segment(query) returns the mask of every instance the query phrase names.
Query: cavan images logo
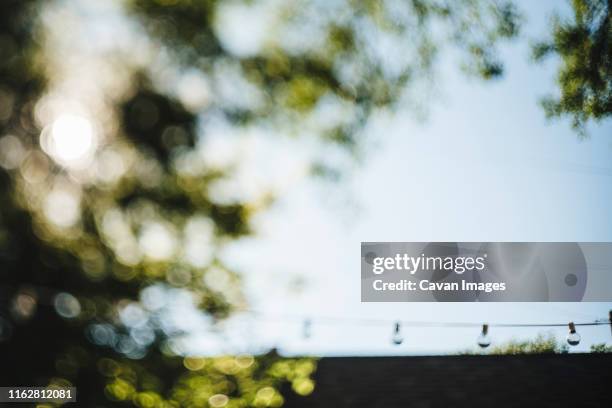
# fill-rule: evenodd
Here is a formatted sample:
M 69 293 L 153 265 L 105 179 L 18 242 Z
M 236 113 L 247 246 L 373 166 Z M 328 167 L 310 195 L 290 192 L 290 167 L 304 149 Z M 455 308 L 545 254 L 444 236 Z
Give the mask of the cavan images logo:
M 601 290 L 598 286 L 612 284 L 612 243 L 517 243 L 513 242 L 467 243 L 371 243 L 363 242 L 362 247 L 362 302 L 378 301 L 499 302 L 512 302 L 521 301 L 536 302 L 559 301 L 564 302 L 587 301 L 610 301 L 612 296 L 611 290 Z M 590 280 L 593 288 L 586 287 Z

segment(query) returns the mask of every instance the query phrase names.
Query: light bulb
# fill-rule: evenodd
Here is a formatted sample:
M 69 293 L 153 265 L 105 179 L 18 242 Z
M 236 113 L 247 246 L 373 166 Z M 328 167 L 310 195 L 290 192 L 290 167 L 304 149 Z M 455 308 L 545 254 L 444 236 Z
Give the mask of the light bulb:
M 303 323 L 303 332 L 302 332 L 304 340 L 305 339 L 309 339 L 311 336 L 311 329 L 312 323 L 310 319 L 306 319 Z
M 580 343 L 581 337 L 576 331 L 575 326 L 573 322 L 570 322 L 568 326 L 569 328 L 569 332 L 566 339 L 567 339 L 567 343 L 572 346 L 576 346 Z
M 392 337 L 392 343 L 396 345 L 400 345 L 403 341 L 403 337 L 401 333 L 401 329 L 399 321 L 395 323 L 393 334 Z
M 488 326 L 489 325 L 485 324 L 482 327 L 482 331 L 480 335 L 479 335 L 477 339 L 477 343 L 481 348 L 485 348 L 489 346 L 491 343 L 491 338 L 488 334 Z

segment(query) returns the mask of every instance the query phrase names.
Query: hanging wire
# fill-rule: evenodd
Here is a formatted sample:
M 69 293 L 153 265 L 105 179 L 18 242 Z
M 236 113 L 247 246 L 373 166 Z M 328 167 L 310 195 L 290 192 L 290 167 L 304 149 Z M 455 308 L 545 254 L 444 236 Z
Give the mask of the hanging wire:
M 327 324 L 331 325 L 344 324 L 349 324 L 379 326 L 388 326 L 397 323 L 404 326 L 413 327 L 439 327 L 462 328 L 482 327 L 482 322 L 461 322 L 439 321 L 422 321 L 400 320 L 342 317 L 325 316 L 309 318 L 310 324 Z M 567 321 L 562 323 L 488 323 L 488 327 L 512 328 L 549 327 L 568 327 Z M 245 313 L 253 315 L 262 320 L 277 321 L 304 321 L 304 318 L 300 316 L 284 315 L 268 315 L 255 311 L 245 311 Z M 612 310 L 610 317 L 606 319 L 598 319 L 594 321 L 589 321 L 574 323 L 574 326 L 612 326 Z
M 580 318 L 596 321 L 599 319 L 594 314 L 586 313 L 580 311 L 574 310 L 569 310 L 563 306 L 559 306 L 554 303 L 547 303 L 546 306 L 547 307 L 562 313 L 567 317 L 576 316 L 580 316 Z M 526 306 L 528 305 L 518 304 L 522 306 Z

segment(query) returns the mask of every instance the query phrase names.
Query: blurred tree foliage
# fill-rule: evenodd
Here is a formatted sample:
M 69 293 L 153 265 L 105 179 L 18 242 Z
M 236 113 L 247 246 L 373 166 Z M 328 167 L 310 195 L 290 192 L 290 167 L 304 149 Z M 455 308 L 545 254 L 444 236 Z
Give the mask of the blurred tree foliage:
M 564 342 L 560 342 L 553 336 L 547 336 L 539 335 L 536 339 L 524 341 L 513 341 L 497 346 L 492 347 L 488 354 L 535 354 L 558 353 L 568 353 L 568 346 Z
M 572 0 L 573 15 L 571 19 L 564 19 L 557 16 L 553 19 L 552 39 L 534 45 L 533 52 L 535 60 L 541 60 L 550 55 L 560 56 L 561 64 L 557 79 L 561 94 L 557 97 L 549 97 L 543 100 L 542 104 L 549 117 L 571 116 L 573 127 L 585 136 L 585 125 L 591 120 L 599 121 L 612 116 L 612 3 L 608 0 Z
M 519 15 L 511 3 L 480 0 L 442 1 L 358 1 L 276 2 L 265 45 L 255 50 L 236 52 L 220 36 L 218 13 L 227 3 L 199 0 L 125 0 L 131 17 L 145 28 L 150 42 L 159 46 L 177 68 L 198 72 L 213 88 L 205 106 L 192 107 L 165 88 L 155 73 L 160 64 L 137 67 L 130 74 L 130 89 L 103 116 L 90 118 L 105 130 L 86 167 L 70 167 L 54 152 L 54 122 L 42 120 L 46 95 L 55 80 L 50 69 L 48 34 L 38 18 L 42 10 L 56 3 L 70 7 L 71 1 L 7 0 L 0 3 L 0 336 L 1 385 L 76 385 L 82 406 L 133 405 L 144 407 L 189 406 L 281 406 L 283 392 L 311 393 L 314 385 L 309 377 L 315 368 L 313 359 L 283 359 L 276 354 L 206 358 L 184 356 L 179 345 L 187 330 L 173 323 L 172 304 L 177 298 L 196 306 L 212 325 L 245 306 L 238 273 L 227 267 L 217 252 L 226 244 L 250 233 L 250 219 L 271 201 L 266 191 L 254 200 L 218 200 L 210 190 L 213 183 L 233 173 L 233 168 L 207 166 L 197 152 L 201 136 L 198 124 L 203 117 L 220 116 L 233 128 L 264 124 L 280 133 L 300 130 L 314 114 L 340 105 L 351 111 L 314 132 L 323 144 L 336 144 L 353 152 L 359 145 L 360 131 L 374 111 L 399 106 L 407 89 L 414 89 L 433 74 L 438 51 L 448 45 L 459 53 L 463 66 L 487 80 L 503 74 L 494 49 L 499 40 L 517 36 Z M 81 138 L 90 129 L 84 121 L 65 116 L 67 122 Z M 238 95 L 225 92 L 227 82 L 244 86 Z M 84 99 L 90 88 L 76 90 Z M 96 84 L 100 78 L 91 78 L 86 85 Z
M 545 354 L 558 353 L 563 354 L 569 351 L 568 345 L 564 341 L 559 341 L 553 336 L 538 335 L 534 340 L 516 341 L 511 341 L 491 348 L 486 354 Z M 590 345 L 590 353 L 608 353 L 612 352 L 612 346 L 604 343 Z
M 199 70 L 214 81 L 219 79 L 218 71 L 235 71 L 257 90 L 257 100 L 253 102 L 219 100 L 212 103 L 236 123 L 274 119 L 277 126 L 289 120 L 299 129 L 307 116 L 317 110 L 342 105 L 353 109 L 350 117 L 319 130 L 318 135 L 351 149 L 360 147 L 357 139 L 365 122 L 376 108 L 392 108 L 409 98 L 420 103 L 426 98 L 420 83 L 431 79 L 439 52 L 444 49 L 453 48 L 461 66 L 468 72 L 486 79 L 498 78 L 503 72 L 503 65 L 497 56 L 496 47 L 499 41 L 517 36 L 521 17 L 512 2 L 470 0 L 452 1 L 422 0 L 314 1 L 272 1 L 274 9 L 267 25 L 267 35 L 262 46 L 253 50 L 234 52 L 230 46 L 226 48 L 214 29 L 224 22 L 216 23 L 219 10 L 224 8 L 224 2 L 180 0 L 166 1 L 128 0 L 131 11 L 183 66 Z M 260 3 L 245 1 L 245 5 L 256 5 Z
M 598 343 L 600 344 L 595 344 L 591 345 L 590 350 L 593 353 L 612 353 L 612 345 L 608 345 L 604 343 Z
M 514 340 L 501 344 L 492 347 L 482 352 L 485 354 L 500 355 L 529 354 L 544 354 L 567 353 L 569 349 L 567 345 L 563 342 L 558 341 L 553 335 L 538 335 L 535 339 L 519 341 Z M 479 352 L 467 351 L 460 354 L 472 355 L 470 354 L 480 354 Z

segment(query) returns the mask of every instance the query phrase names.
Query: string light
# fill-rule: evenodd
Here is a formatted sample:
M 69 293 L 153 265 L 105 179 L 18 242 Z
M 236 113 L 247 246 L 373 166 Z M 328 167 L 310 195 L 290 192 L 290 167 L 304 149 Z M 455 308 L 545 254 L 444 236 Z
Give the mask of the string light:
M 401 324 L 400 322 L 396 322 L 394 326 L 394 328 L 392 338 L 392 342 L 394 345 L 398 345 L 402 344 L 403 340 L 403 336 L 401 333 Z
M 489 335 L 488 334 L 488 324 L 483 324 L 481 334 L 478 336 L 477 340 L 477 344 L 482 348 L 487 348 L 491 343 L 491 339 Z
M 327 325 L 351 324 L 365 326 L 386 326 L 397 323 L 403 326 L 416 327 L 466 328 L 482 328 L 482 323 L 470 322 L 428 321 L 419 321 L 378 319 L 344 317 L 321 316 L 311 319 L 312 324 Z M 503 328 L 544 328 L 567 327 L 569 323 L 487 323 L 488 328 L 494 327 Z M 248 310 L 243 313 L 254 315 L 263 320 L 278 321 L 304 321 L 304 317 L 297 315 L 274 315 L 266 314 L 251 310 Z M 601 319 L 591 322 L 586 322 L 574 323 L 575 327 L 582 326 L 604 326 L 612 325 L 612 321 L 608 321 L 608 319 Z
M 309 319 L 305 319 L 303 323 L 302 331 L 302 335 L 304 339 L 309 339 L 311 336 L 311 331 L 312 321 Z
M 567 339 L 567 343 L 572 346 L 576 346 L 580 343 L 581 337 L 577 332 L 575 326 L 576 325 L 572 322 L 571 321 L 568 325 L 569 329 L 569 332 L 566 339 Z
M 403 343 L 404 339 L 402 332 L 402 325 L 413 327 L 427 327 L 460 328 L 481 327 L 481 332 L 477 339 L 477 344 L 482 348 L 488 348 L 492 342 L 489 332 L 489 327 L 512 328 L 544 328 L 569 327 L 569 332 L 566 339 L 571 346 L 575 346 L 580 343 L 581 337 L 576 330 L 576 326 L 599 326 L 608 325 L 612 328 L 612 310 L 610 310 L 608 319 L 599 319 L 591 322 L 569 323 L 504 323 L 482 324 L 470 322 L 398 321 L 393 322 L 393 328 L 391 340 L 392 344 L 399 345 Z M 335 325 L 342 324 L 377 325 L 388 325 L 390 320 L 361 318 L 352 318 L 321 316 L 316 319 L 318 324 L 331 324 Z M 286 316 L 270 316 L 263 315 L 255 311 L 245 311 L 248 313 L 257 315 L 263 319 L 288 320 L 294 320 L 296 317 Z M 311 319 L 305 319 L 303 325 L 304 338 L 310 337 L 310 333 L 313 322 Z

